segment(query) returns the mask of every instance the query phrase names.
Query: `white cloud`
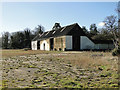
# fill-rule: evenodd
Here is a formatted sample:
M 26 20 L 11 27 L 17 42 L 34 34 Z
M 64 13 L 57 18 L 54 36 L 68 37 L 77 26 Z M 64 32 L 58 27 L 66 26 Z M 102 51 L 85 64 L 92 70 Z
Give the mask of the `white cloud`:
M 98 25 L 98 26 L 102 27 L 106 24 L 104 22 L 100 22 Z

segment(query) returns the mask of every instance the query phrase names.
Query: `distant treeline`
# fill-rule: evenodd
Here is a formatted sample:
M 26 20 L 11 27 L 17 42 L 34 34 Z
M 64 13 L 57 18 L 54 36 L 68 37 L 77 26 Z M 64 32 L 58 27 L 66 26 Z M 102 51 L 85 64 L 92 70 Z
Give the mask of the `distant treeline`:
M 2 44 L 1 45 L 2 48 L 5 49 L 20 49 L 27 48 L 31 48 L 31 40 L 38 34 L 42 34 L 44 31 L 44 27 L 42 25 L 38 25 L 38 27 L 34 27 L 36 28 L 34 30 L 30 30 L 29 28 L 24 29 L 23 31 L 19 31 L 12 33 L 7 32 L 3 32 L 2 35 L 1 40 L 0 40 Z

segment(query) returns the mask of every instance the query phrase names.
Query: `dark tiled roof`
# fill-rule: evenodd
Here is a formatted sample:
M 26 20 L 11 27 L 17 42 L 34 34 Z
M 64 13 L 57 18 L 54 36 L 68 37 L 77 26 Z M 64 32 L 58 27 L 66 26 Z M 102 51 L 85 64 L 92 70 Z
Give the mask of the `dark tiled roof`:
M 36 41 L 39 37 L 40 39 L 40 34 L 37 34 L 32 40 L 32 41 Z
M 42 34 L 41 35 L 39 34 L 31 41 L 34 41 L 39 40 L 37 41 L 42 40 L 43 40 L 48 38 L 62 36 L 67 34 L 69 34 L 67 33 L 73 29 L 76 24 L 77 26 L 77 23 L 74 24 L 62 27 L 56 30 L 53 30 L 45 32 Z
M 74 24 L 62 27 L 56 30 L 53 30 L 42 33 L 44 34 L 39 34 L 31 41 L 36 41 L 37 40 L 38 41 L 43 40 L 49 38 L 61 36 L 66 35 L 77 25 L 80 26 L 76 23 Z M 96 44 L 108 44 L 109 42 L 109 44 L 113 43 L 112 40 L 94 40 L 86 35 L 84 36 L 86 36 L 93 42 Z M 83 33 L 83 35 L 84 35 L 84 34 Z
M 96 44 L 113 44 L 113 41 L 111 40 L 98 40 L 92 39 L 92 38 L 87 36 L 90 40 Z

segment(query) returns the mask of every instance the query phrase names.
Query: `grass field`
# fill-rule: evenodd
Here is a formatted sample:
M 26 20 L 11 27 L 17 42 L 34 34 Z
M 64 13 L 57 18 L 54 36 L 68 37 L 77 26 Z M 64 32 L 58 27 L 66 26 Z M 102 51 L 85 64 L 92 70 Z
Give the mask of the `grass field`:
M 110 52 L 94 52 L 90 51 L 86 52 L 85 51 L 81 52 L 62 52 L 54 51 L 38 51 L 40 50 L 35 51 L 27 50 L 29 51 L 19 50 L 3 50 L 2 53 L 3 60 L 2 63 L 3 68 L 2 69 L 3 72 L 2 77 L 2 87 L 15 88 L 63 88 L 111 88 L 118 88 L 118 57 L 113 57 Z

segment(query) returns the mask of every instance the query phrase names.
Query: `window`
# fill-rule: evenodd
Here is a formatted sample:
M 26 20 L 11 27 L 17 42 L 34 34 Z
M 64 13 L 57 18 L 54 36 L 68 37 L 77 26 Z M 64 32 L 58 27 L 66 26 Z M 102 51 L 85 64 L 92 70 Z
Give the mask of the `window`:
M 44 33 L 44 32 L 41 34 L 39 34 L 40 38 Z
M 35 47 L 35 43 L 33 43 L 33 47 L 35 50 L 36 45 Z
M 57 31 L 55 31 L 51 34 L 53 34 Z
M 64 31 L 66 27 L 65 27 L 59 32 L 63 32 Z
M 48 31 L 45 35 L 45 36 L 48 35 L 49 32 Z

